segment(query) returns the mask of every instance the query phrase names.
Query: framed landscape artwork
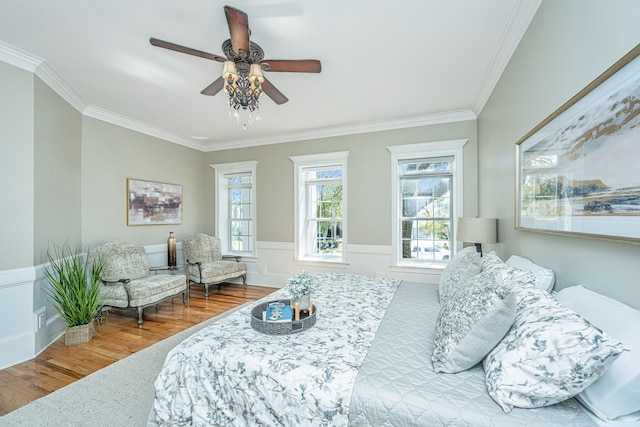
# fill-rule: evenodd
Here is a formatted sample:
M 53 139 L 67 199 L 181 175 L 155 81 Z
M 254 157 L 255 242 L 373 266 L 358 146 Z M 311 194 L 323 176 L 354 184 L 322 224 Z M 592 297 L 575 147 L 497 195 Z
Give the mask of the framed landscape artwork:
M 178 185 L 133 179 L 127 179 L 127 225 L 151 225 L 182 224 L 182 186 Z
M 640 44 L 568 102 L 516 143 L 516 228 L 524 230 L 575 235 L 640 243 Z

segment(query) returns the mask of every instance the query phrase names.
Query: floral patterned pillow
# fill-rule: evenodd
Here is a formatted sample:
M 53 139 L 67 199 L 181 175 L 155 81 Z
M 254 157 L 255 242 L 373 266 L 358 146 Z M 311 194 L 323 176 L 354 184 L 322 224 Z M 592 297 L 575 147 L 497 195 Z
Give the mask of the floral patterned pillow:
M 517 294 L 518 308 L 514 325 L 504 338 L 488 355 L 483 362 L 487 388 L 490 395 L 508 414 L 513 407 L 533 408 L 551 405 L 573 397 L 598 379 L 606 369 L 623 351 L 623 344 L 585 320 L 573 311 L 561 305 L 542 289 L 534 286 L 516 286 L 513 291 Z
M 510 289 L 498 285 L 492 273 L 483 273 L 469 279 L 470 284 L 459 289 L 448 299 L 442 305 L 437 319 L 432 357 L 434 372 L 455 373 L 469 369 L 479 363 L 500 341 L 510 329 L 514 321 L 516 313 L 516 296 Z
M 455 292 L 458 285 L 462 285 L 470 278 L 480 273 L 481 269 L 481 258 L 474 245 L 458 251 L 454 257 L 448 263 L 440 278 L 439 285 L 439 299 L 442 304 L 448 296 Z
M 521 270 L 511 266 L 502 261 L 494 251 L 484 255 L 481 260 L 482 264 L 482 272 L 492 272 L 500 283 L 505 286 L 535 286 L 536 282 L 535 276 L 530 272 Z

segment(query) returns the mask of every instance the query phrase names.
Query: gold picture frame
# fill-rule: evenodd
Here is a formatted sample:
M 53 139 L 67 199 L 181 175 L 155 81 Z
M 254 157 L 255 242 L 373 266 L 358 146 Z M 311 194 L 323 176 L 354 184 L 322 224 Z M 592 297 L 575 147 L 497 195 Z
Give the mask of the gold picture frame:
M 574 235 L 635 243 L 640 243 L 640 171 L 637 166 L 640 161 L 640 51 L 639 44 L 626 55 L 516 143 L 516 200 L 515 229 L 556 234 Z
M 181 185 L 127 178 L 127 226 L 148 225 L 169 225 L 182 224 L 182 187 Z

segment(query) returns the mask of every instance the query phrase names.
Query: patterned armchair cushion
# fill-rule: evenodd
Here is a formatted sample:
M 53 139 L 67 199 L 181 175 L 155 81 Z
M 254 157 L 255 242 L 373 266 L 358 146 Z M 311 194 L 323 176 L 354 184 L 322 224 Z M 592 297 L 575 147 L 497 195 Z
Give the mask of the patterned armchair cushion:
M 510 412 L 512 407 L 533 408 L 551 405 L 573 397 L 598 379 L 606 369 L 623 351 L 622 344 L 585 320 L 576 313 L 557 302 L 544 290 L 536 286 L 521 285 L 514 288 L 518 301 L 518 308 L 514 325 L 504 338 L 489 354 L 483 362 L 488 393 L 506 412 Z
M 464 286 L 468 279 L 480 273 L 481 269 L 481 258 L 475 247 L 471 246 L 463 249 L 455 254 L 455 256 L 448 263 L 440 278 L 439 285 L 439 300 L 442 303 L 457 290 L 459 286 Z
M 135 280 L 149 275 L 149 267 L 147 257 L 144 248 L 129 243 L 118 241 L 114 241 L 103 244 L 95 249 L 96 255 L 103 254 L 105 261 L 103 276 L 103 280 L 107 282 L 116 282 L 123 279 Z
M 492 273 L 482 273 L 468 280 L 468 285 L 462 287 L 442 304 L 436 324 L 432 357 L 434 372 L 457 373 L 468 369 L 479 363 L 502 339 L 510 329 L 514 321 L 516 313 L 516 296 L 509 288 L 501 286 L 496 282 Z
M 207 235 L 207 234 L 200 233 L 196 235 L 182 240 L 182 245 L 185 258 L 186 259 L 192 262 L 211 262 L 220 261 L 222 258 L 221 244 L 219 238 Z
M 214 283 L 237 277 L 246 272 L 246 265 L 243 263 L 221 260 L 223 261 L 209 262 L 204 263 L 201 265 L 202 277 L 199 276 L 199 271 L 197 267 L 189 269 L 189 278 L 193 281 L 199 283 Z
M 166 274 L 162 275 L 150 275 L 133 281 L 128 284 L 130 295 L 130 305 L 135 307 L 140 306 L 144 306 L 155 303 L 165 298 L 176 294 L 186 289 L 186 281 L 184 275 L 173 275 Z

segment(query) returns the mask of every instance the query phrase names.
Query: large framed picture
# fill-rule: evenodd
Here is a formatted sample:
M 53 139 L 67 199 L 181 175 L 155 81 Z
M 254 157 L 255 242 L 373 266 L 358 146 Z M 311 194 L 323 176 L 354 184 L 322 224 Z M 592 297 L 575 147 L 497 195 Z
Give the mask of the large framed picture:
M 174 184 L 156 182 L 133 179 L 127 179 L 127 225 L 155 225 L 178 224 L 182 224 L 182 186 Z
M 640 243 L 640 44 L 569 101 L 516 143 L 516 229 L 573 235 Z

